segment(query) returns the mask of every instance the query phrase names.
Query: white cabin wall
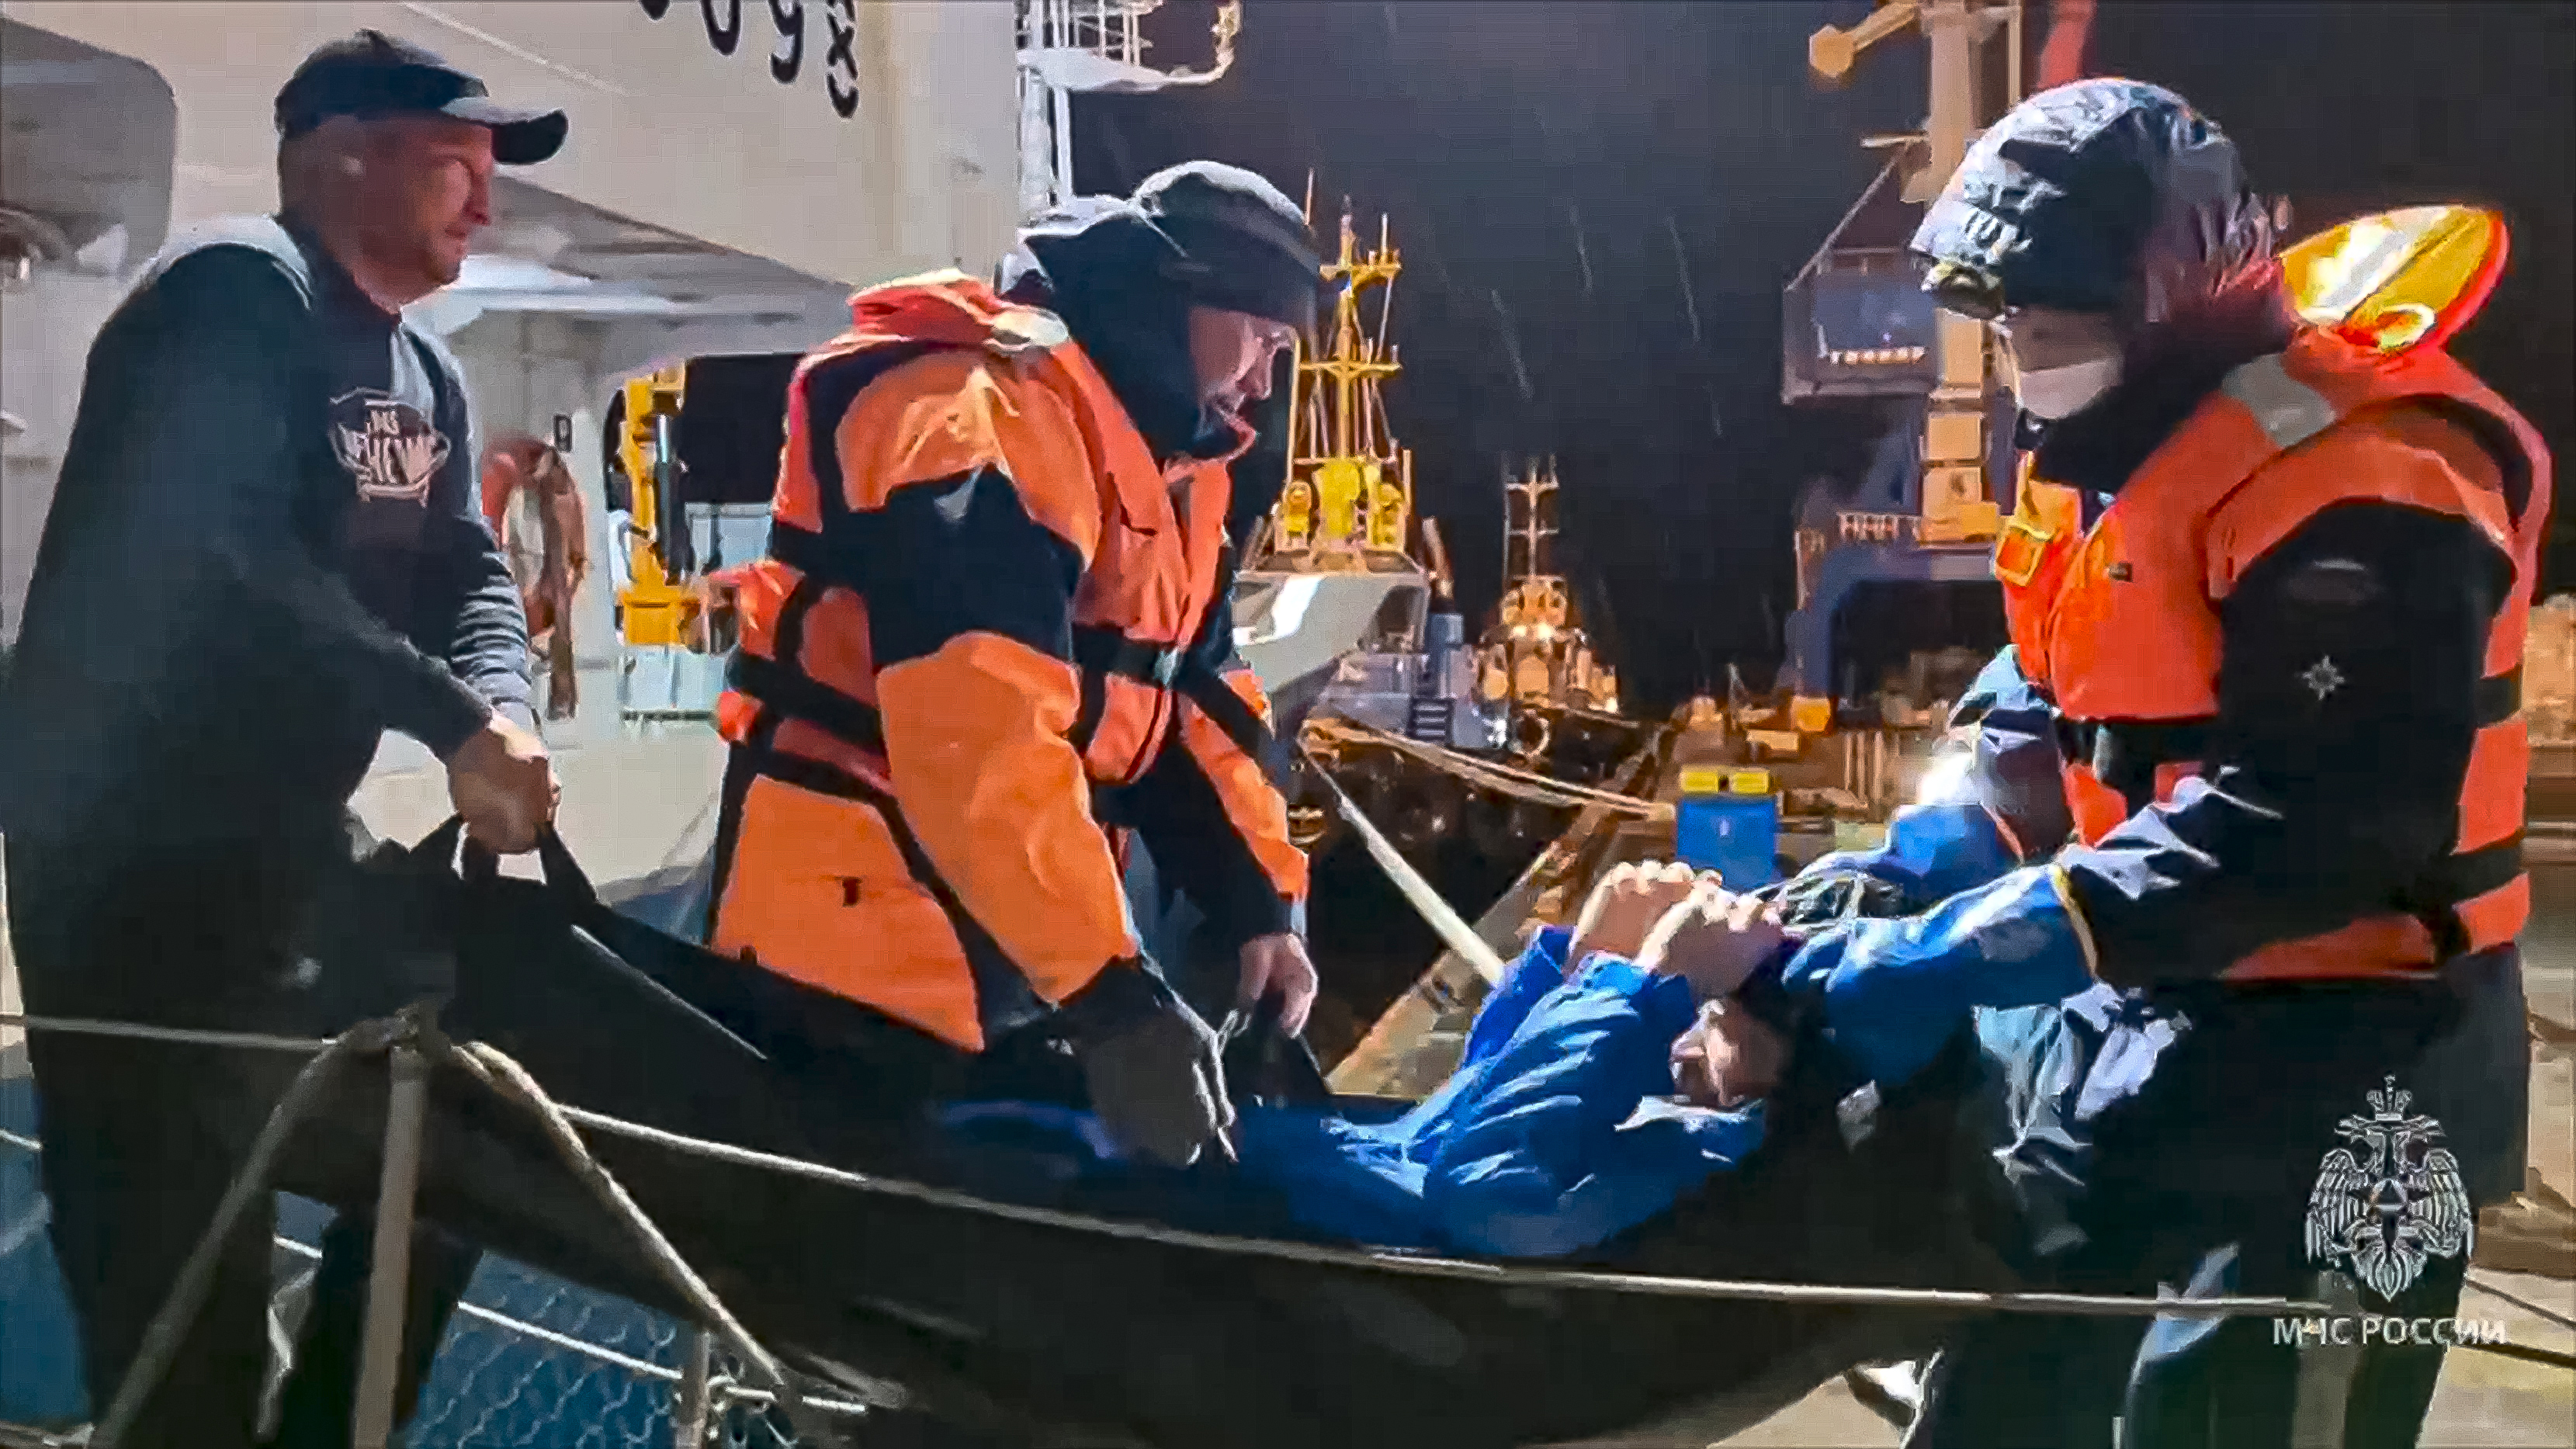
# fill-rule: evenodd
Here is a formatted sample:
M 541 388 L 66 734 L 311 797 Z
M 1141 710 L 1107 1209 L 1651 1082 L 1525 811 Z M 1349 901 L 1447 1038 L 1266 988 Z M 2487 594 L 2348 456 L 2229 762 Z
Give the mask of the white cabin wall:
M 850 325 L 845 297 L 820 298 L 806 313 L 795 318 L 715 319 L 676 322 L 646 319 L 619 321 L 605 325 L 599 355 L 602 387 L 613 387 L 621 380 L 697 357 L 805 352 L 826 342 Z
M 769 2 L 744 0 L 734 53 L 717 52 L 701 5 L 676 0 L 655 20 L 639 0 L 487 0 L 483 3 L 240 3 L 230 0 L 0 0 L 0 15 L 151 65 L 169 82 L 180 112 L 173 225 L 275 206 L 273 96 L 297 61 L 315 45 L 369 26 L 420 44 L 485 77 L 497 96 L 559 104 L 571 115 L 570 141 L 558 158 L 516 174 L 575 200 L 840 283 L 859 284 L 942 266 L 988 269 L 1009 242 L 1016 191 L 1014 7 L 960 0 L 793 0 L 804 19 L 804 52 L 792 83 L 771 78 L 779 37 Z M 833 23 L 846 15 L 851 67 L 828 64 Z M 857 98 L 846 120 L 833 107 L 834 93 Z
M 1000 3 L 938 3 L 889 5 L 907 91 L 906 111 L 922 114 L 942 152 L 929 174 L 912 177 L 915 191 L 945 197 L 945 236 L 920 240 L 912 249 L 934 259 L 929 265 L 950 265 L 987 277 L 1013 242 L 1019 222 L 1017 179 L 1019 155 L 1015 5 Z

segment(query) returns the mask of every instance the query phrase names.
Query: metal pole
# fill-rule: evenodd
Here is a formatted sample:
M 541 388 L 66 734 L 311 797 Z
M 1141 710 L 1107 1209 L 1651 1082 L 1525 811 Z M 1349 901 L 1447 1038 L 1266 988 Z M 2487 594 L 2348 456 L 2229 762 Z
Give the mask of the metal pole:
M 692 1329 L 687 1362 L 676 1387 L 673 1407 L 674 1449 L 704 1449 L 713 1429 L 710 1387 L 713 1360 L 711 1335 L 702 1329 Z
M 352 1433 L 353 1449 L 388 1449 L 392 1432 L 407 1305 L 407 1279 L 428 1095 L 429 1067 L 417 1044 L 402 1041 L 390 1049 L 391 1082 L 381 1178 L 373 1231 L 373 1257 Z

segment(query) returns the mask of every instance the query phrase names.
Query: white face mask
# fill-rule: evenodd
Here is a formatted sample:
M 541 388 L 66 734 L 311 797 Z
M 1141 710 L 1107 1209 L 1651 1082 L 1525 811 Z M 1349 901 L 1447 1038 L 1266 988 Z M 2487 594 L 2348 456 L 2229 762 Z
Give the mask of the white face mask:
M 2020 407 L 2032 417 L 2045 421 L 2056 421 L 2077 413 L 2117 385 L 2121 372 L 2121 357 L 2113 354 L 2078 363 L 2041 370 L 2022 370 L 2016 375 L 2015 390 Z

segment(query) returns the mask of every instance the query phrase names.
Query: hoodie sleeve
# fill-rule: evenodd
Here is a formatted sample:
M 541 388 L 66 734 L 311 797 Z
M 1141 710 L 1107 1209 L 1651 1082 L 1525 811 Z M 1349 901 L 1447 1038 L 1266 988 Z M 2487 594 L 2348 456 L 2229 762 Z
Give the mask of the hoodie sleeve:
M 477 465 L 443 475 L 441 483 L 462 482 L 431 496 L 423 549 L 424 580 L 418 647 L 443 659 L 452 673 L 496 710 L 524 729 L 537 729 L 531 702 L 531 653 L 524 604 L 505 555 L 479 508 Z M 453 417 L 448 436 L 467 439 L 467 457 L 479 466 L 481 443 L 472 406 L 459 366 L 443 346 L 426 338 L 422 351 L 439 373 L 440 406 Z
M 137 575 L 158 580 L 138 607 L 160 614 L 137 680 L 197 668 L 177 661 L 228 658 L 244 638 L 305 660 L 339 681 L 385 724 L 449 755 L 490 716 L 492 706 L 446 666 L 375 616 L 305 548 L 299 524 L 311 458 L 295 431 L 312 409 L 297 387 L 297 361 L 312 354 L 310 310 L 297 284 L 278 261 L 250 247 L 214 246 L 183 258 L 152 282 L 144 310 L 95 349 L 84 393 L 138 400 L 119 414 L 107 464 L 129 496 L 160 520 Z
M 1624 960 L 1601 955 L 1540 1002 L 1485 1067 L 1481 1088 L 1428 1164 L 1424 1203 L 1443 1240 L 1462 1251 L 1511 1257 L 1555 1257 L 1582 1251 L 1656 1215 L 1710 1176 L 1743 1160 L 1761 1141 L 1760 1109 L 1723 1113 L 1673 1104 L 1670 1049 L 1697 1014 L 1689 986 L 1677 978 L 1653 976 Z

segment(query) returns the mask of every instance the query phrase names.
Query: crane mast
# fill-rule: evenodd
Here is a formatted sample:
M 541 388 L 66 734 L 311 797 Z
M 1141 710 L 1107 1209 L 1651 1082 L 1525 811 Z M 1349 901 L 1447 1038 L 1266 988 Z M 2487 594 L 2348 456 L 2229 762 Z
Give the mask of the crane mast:
M 1385 408 L 1383 387 L 1401 373 L 1401 363 L 1388 337 L 1392 287 L 1403 267 L 1383 216 L 1375 245 L 1364 252 L 1347 201 L 1340 221 L 1338 253 L 1322 270 L 1335 293 L 1334 308 L 1313 342 L 1301 334 L 1294 352 L 1287 477 L 1280 501 L 1249 552 L 1257 569 L 1302 573 L 1407 571 L 1421 567 L 1409 552 L 1413 503 L 1412 453 L 1395 440 Z M 1373 327 L 1365 309 L 1372 299 L 1377 307 Z
M 1929 203 L 1958 168 L 1979 130 L 2021 99 L 2022 0 L 1891 0 L 1850 31 L 1824 26 L 1809 39 L 1809 68 L 1818 78 L 1837 83 L 1847 77 L 1861 52 L 1913 25 L 1924 35 L 1929 64 L 1928 113 L 1920 135 L 1903 139 L 1919 161 L 1907 175 L 1903 193 L 1906 202 Z M 1942 309 L 1935 316 L 1934 376 L 1922 437 L 1918 539 L 1928 545 L 1988 542 L 2000 532 L 2002 489 L 1986 474 L 1993 452 L 1987 432 L 1990 394 L 1998 379 L 1997 358 L 1982 325 Z M 2006 47 L 2006 83 L 2000 96 L 1983 94 L 1984 47 L 1999 40 Z

